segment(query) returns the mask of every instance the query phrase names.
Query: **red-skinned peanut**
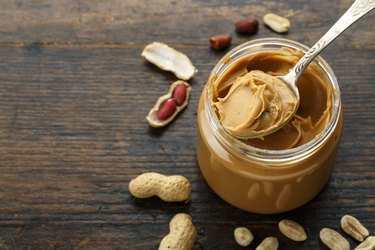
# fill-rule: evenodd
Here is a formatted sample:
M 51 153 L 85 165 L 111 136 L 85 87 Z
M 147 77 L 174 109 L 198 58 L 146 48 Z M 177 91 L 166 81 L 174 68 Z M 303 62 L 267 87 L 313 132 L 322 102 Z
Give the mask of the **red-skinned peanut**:
M 242 34 L 255 34 L 258 30 L 258 28 L 259 24 L 257 20 L 253 18 L 245 18 L 247 19 L 243 19 L 235 23 L 235 26 L 237 33 Z
M 172 96 L 172 97 L 176 102 L 178 106 L 180 106 L 185 102 L 187 93 L 187 88 L 184 84 L 180 83 L 182 84 L 178 84 L 173 91 Z
M 218 34 L 220 35 L 215 35 L 210 38 L 209 41 L 212 48 L 216 50 L 222 50 L 227 48 L 230 44 L 232 39 L 230 35 L 224 34 Z
M 161 121 L 167 120 L 169 118 L 175 113 L 177 106 L 176 102 L 173 98 L 169 98 L 161 104 L 159 109 L 157 113 L 157 119 Z

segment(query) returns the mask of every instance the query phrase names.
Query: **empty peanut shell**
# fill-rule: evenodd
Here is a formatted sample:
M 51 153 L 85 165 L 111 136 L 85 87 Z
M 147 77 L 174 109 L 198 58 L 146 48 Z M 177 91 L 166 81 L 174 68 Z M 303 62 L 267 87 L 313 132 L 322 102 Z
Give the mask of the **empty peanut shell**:
M 290 26 L 290 22 L 287 18 L 283 17 L 277 15 L 272 13 L 267 13 L 263 18 L 263 22 L 274 31 L 278 33 L 284 33 L 288 31 Z
M 174 49 L 163 43 L 157 42 L 153 42 L 145 47 L 141 55 L 146 58 L 145 59 L 154 64 L 161 69 L 172 72 L 179 78 L 184 80 L 188 80 L 193 77 L 196 72 L 195 68 L 188 57 L 184 54 Z

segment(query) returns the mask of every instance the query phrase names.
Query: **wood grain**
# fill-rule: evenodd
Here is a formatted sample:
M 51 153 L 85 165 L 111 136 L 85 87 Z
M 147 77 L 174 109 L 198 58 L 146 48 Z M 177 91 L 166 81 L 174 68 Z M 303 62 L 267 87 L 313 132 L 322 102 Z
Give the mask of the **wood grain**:
M 333 68 L 339 80 L 345 112 L 345 128 L 333 176 L 325 189 L 312 201 L 303 207 L 281 215 L 259 215 L 243 212 L 227 204 L 213 193 L 201 176 L 196 161 L 196 112 L 199 95 L 212 68 L 225 52 L 210 51 L 207 40 L 211 34 L 228 33 L 234 37 L 231 48 L 250 39 L 265 37 L 284 37 L 311 45 L 328 29 L 350 4 L 350 0 L 336 1 L 216 1 L 158 0 L 147 2 L 131 0 L 98 1 L 94 0 L 41 1 L 0 0 L 0 200 L 0 249 L 157 249 L 161 239 L 168 231 L 169 220 L 178 212 L 190 213 L 199 233 L 195 249 L 239 249 L 233 238 L 233 230 L 238 226 L 247 226 L 253 231 L 255 238 L 251 250 L 266 236 L 275 235 L 280 239 L 280 249 L 326 249 L 317 237 L 322 226 L 338 229 L 341 216 L 351 214 L 360 219 L 373 236 L 375 232 L 375 127 L 375 75 L 374 12 L 368 15 L 329 47 L 323 55 Z M 154 40 L 165 42 L 188 55 L 199 71 L 191 82 L 193 88 L 189 105 L 169 127 L 157 130 L 149 127 L 145 117 L 157 98 L 168 90 L 170 84 L 177 79 L 170 73 L 164 72 L 144 61 L 140 54 L 145 45 Z M 141 200 L 133 198 L 128 191 L 128 180 L 145 171 L 155 171 L 167 174 L 183 174 L 192 182 L 193 191 L 191 204 L 168 204 L 156 198 Z M 278 35 L 261 25 L 258 34 L 249 37 L 235 35 L 233 23 L 239 19 L 251 15 L 259 19 L 270 10 L 291 18 L 292 28 L 287 35 Z M 282 236 L 277 229 L 277 221 L 284 218 L 294 219 L 306 227 L 309 239 L 303 243 L 294 243 Z M 357 244 L 350 239 L 352 248 Z

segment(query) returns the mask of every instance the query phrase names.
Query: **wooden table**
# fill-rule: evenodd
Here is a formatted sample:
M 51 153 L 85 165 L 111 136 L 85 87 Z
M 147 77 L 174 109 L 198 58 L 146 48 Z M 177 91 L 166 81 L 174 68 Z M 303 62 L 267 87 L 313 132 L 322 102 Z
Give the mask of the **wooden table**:
M 362 221 L 374 236 L 375 232 L 375 42 L 375 11 L 345 32 L 322 56 L 331 64 L 339 80 L 345 112 L 345 129 L 333 175 L 325 189 L 313 200 L 301 208 L 280 215 L 260 215 L 244 212 L 231 206 L 214 194 L 202 178 L 196 160 L 196 110 L 199 96 L 212 68 L 225 53 L 210 50 L 207 39 L 213 34 L 228 33 L 233 36 L 231 48 L 248 40 L 265 37 L 285 37 L 311 46 L 328 29 L 351 4 L 350 0 L 330 1 L 320 0 L 250 1 L 157 0 L 151 1 L 125 0 L 100 1 L 96 0 L 42 0 L 38 1 L 0 0 L 0 249 L 157 249 L 162 238 L 167 234 L 169 221 L 176 213 L 185 212 L 191 215 L 198 232 L 195 249 L 241 249 L 233 239 L 233 230 L 238 226 L 246 226 L 254 232 L 255 239 L 249 249 L 253 249 L 266 236 L 273 235 L 279 238 L 281 249 L 326 249 L 318 237 L 321 228 L 330 227 L 340 231 L 339 222 L 343 215 L 352 214 Z M 191 82 L 193 88 L 189 105 L 170 126 L 158 130 L 150 128 L 145 117 L 157 98 L 167 91 L 176 76 L 160 70 L 143 59 L 140 54 L 143 48 L 152 41 L 164 42 L 187 54 L 199 71 Z M 128 182 L 136 176 L 147 171 L 184 175 L 191 181 L 193 192 L 190 204 L 168 204 L 156 198 L 141 200 L 133 198 L 128 191 Z M 255 17 L 260 20 L 266 12 L 274 12 L 290 18 L 292 25 L 289 34 L 281 35 L 272 32 L 261 23 L 258 34 L 251 36 L 238 36 L 234 30 L 234 22 L 244 17 Z M 294 243 L 278 233 L 277 222 L 284 217 L 299 221 L 306 228 L 309 239 L 303 243 Z M 357 244 L 347 236 L 353 248 Z

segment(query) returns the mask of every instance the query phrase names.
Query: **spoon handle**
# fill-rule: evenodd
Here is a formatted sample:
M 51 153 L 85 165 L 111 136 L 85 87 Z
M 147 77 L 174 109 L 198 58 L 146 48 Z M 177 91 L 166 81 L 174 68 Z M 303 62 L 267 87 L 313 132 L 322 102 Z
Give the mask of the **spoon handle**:
M 355 22 L 367 13 L 374 9 L 375 5 L 375 0 L 356 0 L 346 12 L 342 16 L 328 31 L 314 46 L 309 49 L 284 78 L 287 81 L 296 85 L 298 81 L 296 81 L 303 71 L 316 56 L 336 38 L 344 31 Z

